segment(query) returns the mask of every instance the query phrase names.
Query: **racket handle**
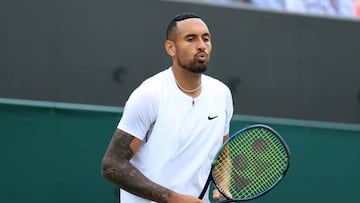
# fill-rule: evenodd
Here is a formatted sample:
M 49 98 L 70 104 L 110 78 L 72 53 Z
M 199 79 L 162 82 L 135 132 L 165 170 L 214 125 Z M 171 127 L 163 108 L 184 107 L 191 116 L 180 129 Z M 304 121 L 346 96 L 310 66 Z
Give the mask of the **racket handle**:
M 211 181 L 211 171 L 210 173 L 207 180 L 205 185 L 200 195 L 199 194 L 199 199 L 202 199 L 204 196 Z

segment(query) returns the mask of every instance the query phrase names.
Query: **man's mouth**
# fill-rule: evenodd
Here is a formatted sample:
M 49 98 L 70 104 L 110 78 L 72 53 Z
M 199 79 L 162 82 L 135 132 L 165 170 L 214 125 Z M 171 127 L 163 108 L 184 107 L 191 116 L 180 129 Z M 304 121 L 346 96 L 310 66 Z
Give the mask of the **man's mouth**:
M 197 54 L 196 57 L 198 60 L 202 61 L 206 60 L 207 56 L 208 55 L 204 52 L 201 52 Z

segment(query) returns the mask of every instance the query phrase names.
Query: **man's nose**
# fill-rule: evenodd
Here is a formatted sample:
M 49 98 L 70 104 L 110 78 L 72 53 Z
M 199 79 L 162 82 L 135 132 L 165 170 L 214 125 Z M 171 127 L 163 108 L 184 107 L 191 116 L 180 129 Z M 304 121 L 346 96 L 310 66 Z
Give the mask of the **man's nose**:
M 202 51 L 206 49 L 206 42 L 202 41 L 204 40 L 199 40 L 198 46 L 198 50 L 201 50 Z

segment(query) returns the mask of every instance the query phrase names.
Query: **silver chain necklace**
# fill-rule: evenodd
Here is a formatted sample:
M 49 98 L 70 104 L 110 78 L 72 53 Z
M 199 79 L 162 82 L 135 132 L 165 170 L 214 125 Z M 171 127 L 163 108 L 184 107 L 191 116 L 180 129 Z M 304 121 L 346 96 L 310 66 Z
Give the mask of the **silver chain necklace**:
M 195 89 L 189 90 L 186 89 L 181 86 L 178 82 L 176 78 L 177 77 L 174 77 L 177 85 L 181 90 L 187 93 L 192 93 L 198 91 L 202 86 L 202 84 L 201 84 L 197 87 Z

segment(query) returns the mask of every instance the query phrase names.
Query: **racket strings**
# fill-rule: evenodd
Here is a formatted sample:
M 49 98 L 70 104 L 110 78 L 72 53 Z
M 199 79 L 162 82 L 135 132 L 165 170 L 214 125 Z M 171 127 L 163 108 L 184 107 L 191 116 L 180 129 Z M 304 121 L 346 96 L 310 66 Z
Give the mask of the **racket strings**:
M 217 159 L 214 169 L 214 178 L 219 187 L 226 196 L 238 199 L 247 199 L 261 193 L 276 183 L 282 176 L 288 165 L 288 156 L 287 151 L 280 139 L 269 130 L 261 128 L 255 128 L 244 132 L 235 137 L 227 144 L 225 152 L 220 154 Z
M 231 187 L 232 182 L 231 184 L 232 167 L 231 158 L 225 153 L 224 153 L 220 155 L 217 160 L 217 164 L 214 171 L 214 178 L 218 181 L 216 181 L 219 185 L 222 190 L 222 192 L 226 194 L 229 197 L 231 197 L 231 191 L 229 190 Z

